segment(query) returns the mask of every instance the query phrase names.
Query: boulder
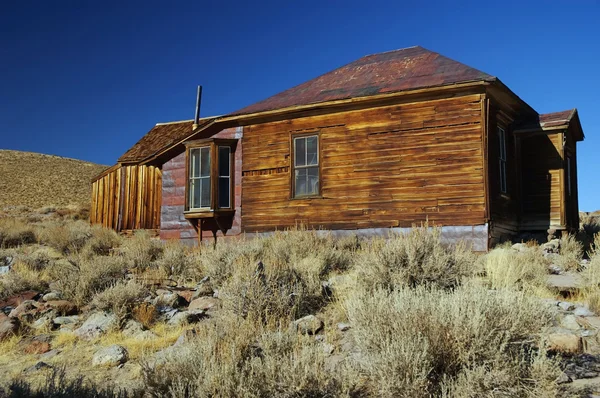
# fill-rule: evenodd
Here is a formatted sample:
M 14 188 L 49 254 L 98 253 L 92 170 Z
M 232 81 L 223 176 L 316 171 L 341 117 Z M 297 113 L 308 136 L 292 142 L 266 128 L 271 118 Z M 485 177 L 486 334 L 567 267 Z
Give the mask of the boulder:
M 221 300 L 217 298 L 210 296 L 205 296 L 196 299 L 191 302 L 188 307 L 188 310 L 194 310 L 211 311 L 220 308 L 221 304 Z
M 78 315 L 74 315 L 70 316 L 63 316 L 57 317 L 52 320 L 52 322 L 56 325 L 74 324 L 78 322 L 80 318 Z
M 128 360 L 128 354 L 127 350 L 123 347 L 115 344 L 108 347 L 103 348 L 97 351 L 93 356 L 92 361 L 92 365 L 97 366 L 115 366 L 124 363 Z
M 50 301 L 46 303 L 46 307 L 54 309 L 58 314 L 63 316 L 76 315 L 78 311 L 76 305 L 66 300 L 57 300 L 55 301 Z
M 30 290 L 31 291 L 26 291 L 22 292 L 18 295 L 12 296 L 0 302 L 0 308 L 11 307 L 15 308 L 23 302 L 28 300 L 32 300 L 39 296 L 39 292 Z
M 152 304 L 157 307 L 170 307 L 175 308 L 186 304 L 185 300 L 176 293 L 168 291 L 164 291 L 159 294 L 153 299 Z
M 562 301 L 564 302 L 558 302 L 558 306 L 565 311 L 571 311 L 575 309 L 575 305 L 569 302 Z
M 573 311 L 574 315 L 584 317 L 591 317 L 595 315 L 593 312 L 586 307 L 578 307 Z
M 93 314 L 85 321 L 81 327 L 75 330 L 75 334 L 80 338 L 85 339 L 91 339 L 96 338 L 106 333 L 118 325 L 118 320 L 117 316 L 111 313 L 99 312 Z
M 527 250 L 527 245 L 523 243 L 516 243 L 511 246 L 511 248 L 514 250 L 518 252 L 523 252 Z
M 38 330 L 41 329 L 50 329 L 54 326 L 52 320 L 55 316 L 55 315 L 52 311 L 43 315 L 34 322 L 31 324 L 31 328 Z
M 205 311 L 201 310 L 187 310 L 189 311 L 184 311 L 176 313 L 167 323 L 168 325 L 177 326 L 181 326 L 189 324 L 198 322 L 206 316 Z
M 21 303 L 16 307 L 9 313 L 9 317 L 14 318 L 20 318 L 27 313 L 37 310 L 38 308 L 37 302 L 33 300 L 26 300 Z
M 35 341 L 35 340 L 23 347 L 23 352 L 26 354 L 43 354 L 48 352 L 52 349 L 49 343 L 44 341 Z
M 560 239 L 553 239 L 548 242 L 542 245 L 542 249 L 545 253 L 549 253 L 558 254 L 560 251 Z
M 547 336 L 546 343 L 546 347 L 549 351 L 564 354 L 577 354 L 582 352 L 582 344 L 581 337 L 574 334 L 569 331 L 559 332 L 552 333 Z
M 193 296 L 196 292 L 195 290 L 191 289 L 180 288 L 174 291 L 180 298 L 179 302 L 181 302 L 185 303 L 184 305 L 190 304 L 189 303 L 193 300 Z
M 20 328 L 20 323 L 18 319 L 14 318 L 8 318 L 0 319 L 0 342 L 18 333 Z
M 566 329 L 573 330 L 578 330 L 580 329 L 580 325 L 577 320 L 577 317 L 574 315 L 567 315 L 560 321 L 560 326 Z
M 309 315 L 294 321 L 293 323 L 297 331 L 303 334 L 307 334 L 312 335 L 316 334 L 323 329 L 324 325 L 323 321 L 313 315 Z
M 157 337 L 155 333 L 147 329 L 139 322 L 131 319 L 127 321 L 122 331 L 123 335 L 134 338 L 140 340 L 150 340 Z
M 351 327 L 352 326 L 346 323 L 338 323 L 337 326 L 340 331 L 344 332 L 350 329 Z
M 213 286 L 211 284 L 208 280 L 207 281 L 199 283 L 196 287 L 196 289 L 193 294 L 190 300 L 194 300 L 205 296 L 213 296 L 214 292 Z
M 62 299 L 62 295 L 60 292 L 54 291 L 49 293 L 48 293 L 43 296 L 42 299 L 47 302 L 50 301 L 55 301 L 60 300 Z

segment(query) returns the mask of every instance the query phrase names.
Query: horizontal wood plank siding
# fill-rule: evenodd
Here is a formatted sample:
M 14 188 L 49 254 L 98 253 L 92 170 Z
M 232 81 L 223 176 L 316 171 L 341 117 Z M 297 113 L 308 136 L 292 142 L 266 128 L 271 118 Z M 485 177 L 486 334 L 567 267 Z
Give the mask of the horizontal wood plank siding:
M 244 127 L 243 141 L 244 149 L 242 187 L 242 229 L 247 232 L 265 231 L 288 227 L 300 223 L 316 228 L 343 229 L 408 226 L 426 219 L 441 225 L 480 225 L 485 223 L 485 211 L 481 111 L 481 94 L 303 118 Z M 322 198 L 309 199 L 290 199 L 290 176 L 292 172 L 290 161 L 290 135 L 314 132 L 320 133 Z
M 92 183 L 92 195 L 90 220 L 92 224 L 99 224 L 118 231 L 140 229 L 158 229 L 160 221 L 161 196 L 153 193 L 160 192 L 162 185 L 162 173 L 160 169 L 154 166 L 138 165 L 130 165 L 118 167 Z

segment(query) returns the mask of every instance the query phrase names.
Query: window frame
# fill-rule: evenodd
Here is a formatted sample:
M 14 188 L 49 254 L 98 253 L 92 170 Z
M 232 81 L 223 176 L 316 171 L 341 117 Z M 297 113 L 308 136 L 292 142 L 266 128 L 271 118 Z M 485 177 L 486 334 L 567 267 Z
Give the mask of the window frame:
M 499 186 L 501 194 L 508 194 L 507 176 L 507 172 L 506 168 L 507 162 L 506 128 L 501 126 L 497 126 L 497 131 L 499 146 L 498 156 L 499 174 Z
M 311 132 L 294 133 L 290 134 L 290 200 L 298 200 L 322 198 L 322 154 L 321 135 L 320 131 L 309 131 Z M 305 169 L 317 167 L 318 173 L 318 189 L 316 193 L 304 195 L 296 195 L 296 180 L 295 176 L 296 172 L 296 139 L 303 138 L 313 137 L 313 136 L 317 138 L 317 165 L 303 166 L 299 167 Z
M 235 205 L 235 152 L 237 144 L 237 139 L 204 139 L 192 141 L 186 143 L 185 158 L 185 194 L 184 215 L 188 218 L 196 216 L 210 216 L 220 212 L 230 212 L 234 211 Z M 191 150 L 209 147 L 210 159 L 210 185 L 211 189 L 210 200 L 210 206 L 199 208 L 191 208 L 190 192 L 191 170 Z M 219 168 L 219 147 L 229 147 L 229 207 L 219 207 L 219 189 L 218 187 L 220 177 Z

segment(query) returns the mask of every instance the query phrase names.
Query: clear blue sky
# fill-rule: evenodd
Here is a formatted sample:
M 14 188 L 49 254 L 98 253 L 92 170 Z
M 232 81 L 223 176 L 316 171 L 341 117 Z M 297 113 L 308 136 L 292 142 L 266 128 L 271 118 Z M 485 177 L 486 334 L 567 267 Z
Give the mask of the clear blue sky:
M 578 148 L 580 208 L 586 211 L 600 209 L 600 100 L 600 2 L 596 0 L 495 1 L 464 2 L 322 1 L 233 2 L 184 1 L 131 3 L 78 1 L 3 1 L 0 12 L 0 148 L 47 153 L 110 165 L 157 122 L 193 118 L 196 84 L 204 85 L 202 115 L 207 116 L 231 112 L 368 54 L 419 45 L 496 76 L 540 113 L 578 107 L 586 139 Z

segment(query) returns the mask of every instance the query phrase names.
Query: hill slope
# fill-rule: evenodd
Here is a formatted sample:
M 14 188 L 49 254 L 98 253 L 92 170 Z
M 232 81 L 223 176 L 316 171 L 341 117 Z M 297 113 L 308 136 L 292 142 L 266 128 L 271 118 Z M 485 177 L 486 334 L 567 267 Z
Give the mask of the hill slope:
M 105 166 L 79 160 L 44 154 L 7 150 L 0 150 L 0 208 L 8 206 L 23 205 L 33 208 L 37 208 L 45 206 L 61 206 L 86 204 L 90 202 L 91 188 L 91 178 L 99 173 L 108 166 Z

